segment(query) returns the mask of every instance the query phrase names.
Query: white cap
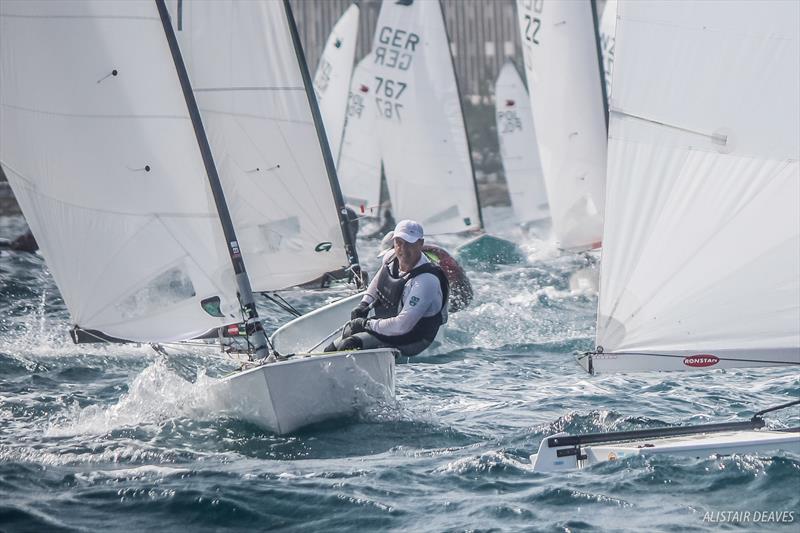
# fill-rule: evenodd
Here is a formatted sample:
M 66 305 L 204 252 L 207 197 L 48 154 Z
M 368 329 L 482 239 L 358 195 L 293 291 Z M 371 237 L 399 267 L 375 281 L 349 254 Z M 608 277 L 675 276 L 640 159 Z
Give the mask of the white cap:
M 394 238 L 400 238 L 409 243 L 414 243 L 423 237 L 423 228 L 418 222 L 406 219 L 399 222 L 394 229 Z

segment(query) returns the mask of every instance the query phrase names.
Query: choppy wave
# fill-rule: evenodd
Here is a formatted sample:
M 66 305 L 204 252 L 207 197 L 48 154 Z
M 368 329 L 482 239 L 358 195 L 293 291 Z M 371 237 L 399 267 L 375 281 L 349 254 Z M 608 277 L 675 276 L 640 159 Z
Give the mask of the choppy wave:
M 638 457 L 560 475 L 532 472 L 530 459 L 543 437 L 554 433 L 619 430 L 745 418 L 759 408 L 797 397 L 799 374 L 787 369 L 733 370 L 681 375 L 659 374 L 588 376 L 575 363 L 575 353 L 592 348 L 596 294 L 591 284 L 575 285 L 573 273 L 592 267 L 591 258 L 561 254 L 549 239 L 520 233 L 503 209 L 490 210 L 491 229 L 519 241 L 529 261 L 520 265 L 469 270 L 476 304 L 450 318 L 442 343 L 412 363 L 398 365 L 396 401 L 365 401 L 358 415 L 313 426 L 289 436 L 278 436 L 225 410 L 209 390 L 237 364 L 214 351 L 168 346 L 166 358 L 147 346 L 76 346 L 68 339 L 69 316 L 41 257 L 0 253 L 0 531 L 178 530 L 378 530 L 445 531 L 466 530 L 617 531 L 718 530 L 722 524 L 703 519 L 710 512 L 745 510 L 793 511 L 794 525 L 739 523 L 724 527 L 789 531 L 800 519 L 800 458 L 791 456 L 702 458 Z M 292 295 L 294 305 L 304 312 L 347 292 L 345 288 L 326 293 L 308 291 Z M 775 428 L 799 424 L 800 411 L 780 413 L 769 421 Z M 289 318 L 265 303 L 263 309 L 270 329 Z M 361 242 L 362 261 L 374 269 L 376 242 Z M 0 228 L 10 234 L 23 228 L 21 218 L 4 218 Z

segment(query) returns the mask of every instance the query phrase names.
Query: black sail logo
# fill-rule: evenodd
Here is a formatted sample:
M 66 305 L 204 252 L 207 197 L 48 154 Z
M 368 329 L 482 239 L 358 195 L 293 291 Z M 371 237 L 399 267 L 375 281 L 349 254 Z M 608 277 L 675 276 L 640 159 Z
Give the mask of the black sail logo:
M 332 243 L 330 242 L 323 242 L 318 244 L 315 248 L 316 253 L 317 252 L 328 252 L 330 251 L 332 247 Z

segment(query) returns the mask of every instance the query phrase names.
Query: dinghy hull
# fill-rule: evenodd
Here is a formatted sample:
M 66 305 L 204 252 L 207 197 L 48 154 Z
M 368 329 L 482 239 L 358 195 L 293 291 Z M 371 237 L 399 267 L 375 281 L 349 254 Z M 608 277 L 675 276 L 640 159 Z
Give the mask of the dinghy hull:
M 224 411 L 238 418 L 252 422 L 278 434 L 290 433 L 309 425 L 337 418 L 351 416 L 377 403 L 394 400 L 395 390 L 395 358 L 398 352 L 392 348 L 361 351 L 298 355 L 286 361 L 266 364 L 228 376 L 215 385 L 214 392 Z
M 800 428 L 789 431 L 734 431 L 719 433 L 635 440 L 627 442 L 612 442 L 589 446 L 580 447 L 573 454 L 570 445 L 550 447 L 547 442 L 557 435 L 543 439 L 537 454 L 531 455 L 531 463 L 536 472 L 550 472 L 579 469 L 609 461 L 628 459 L 635 456 L 667 455 L 689 457 L 700 459 L 715 455 L 745 454 L 763 456 L 771 456 L 780 452 L 787 452 L 800 455 Z
M 456 252 L 458 260 L 464 264 L 475 265 L 487 264 L 496 265 L 517 264 L 525 261 L 525 257 L 517 245 L 507 240 L 484 233 L 482 233 L 463 244 L 457 248 Z

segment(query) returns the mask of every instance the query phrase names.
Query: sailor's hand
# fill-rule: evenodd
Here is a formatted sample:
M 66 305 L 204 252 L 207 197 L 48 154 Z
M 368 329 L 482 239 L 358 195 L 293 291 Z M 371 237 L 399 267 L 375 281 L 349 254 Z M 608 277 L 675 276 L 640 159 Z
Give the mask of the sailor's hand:
M 356 334 L 362 332 L 367 331 L 367 325 L 368 319 L 361 317 L 363 318 L 355 318 L 348 323 L 351 334 Z
M 370 305 L 365 302 L 361 302 L 358 306 L 351 311 L 351 320 L 359 318 L 366 318 L 368 315 L 370 309 Z

